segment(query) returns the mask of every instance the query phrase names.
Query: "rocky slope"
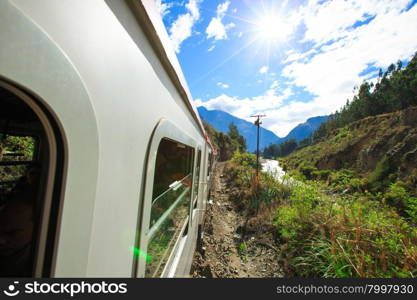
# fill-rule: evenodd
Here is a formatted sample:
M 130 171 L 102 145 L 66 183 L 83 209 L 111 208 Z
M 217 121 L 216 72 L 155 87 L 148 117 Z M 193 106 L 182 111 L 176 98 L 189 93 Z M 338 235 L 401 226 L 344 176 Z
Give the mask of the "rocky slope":
M 338 170 L 344 168 L 352 169 L 363 175 L 368 175 L 378 168 L 387 173 L 397 175 L 396 179 L 405 180 L 414 172 L 417 166 L 417 107 L 411 107 L 401 111 L 370 117 L 354 122 L 347 126 L 336 130 L 323 140 L 311 146 L 305 148 L 289 156 L 286 160 L 288 168 L 296 168 L 303 164 L 309 164 L 321 170 Z

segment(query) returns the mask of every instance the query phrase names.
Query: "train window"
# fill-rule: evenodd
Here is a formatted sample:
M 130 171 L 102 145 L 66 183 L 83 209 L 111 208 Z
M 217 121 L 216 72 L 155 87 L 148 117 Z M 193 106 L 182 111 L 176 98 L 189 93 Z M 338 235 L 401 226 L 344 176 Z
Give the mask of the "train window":
M 181 231 L 188 219 L 190 203 L 191 203 L 191 190 L 194 153 L 193 148 L 177 142 L 165 138 L 160 141 L 157 153 L 152 198 L 150 222 L 149 239 L 147 250 L 148 256 L 152 258 L 146 265 L 145 277 L 156 277 L 161 275 L 172 251 L 176 241 L 180 235 Z
M 198 199 L 199 183 L 200 168 L 201 158 L 201 150 L 198 150 L 196 168 L 195 172 L 194 189 L 194 193 L 193 208 L 196 208 L 197 206 Z
M 46 205 L 46 194 L 52 195 L 46 184 L 51 173 L 50 164 L 53 151 L 50 147 L 49 133 L 45 130 L 45 117 L 40 108 L 35 105 L 26 94 L 0 81 L 0 277 L 26 277 L 47 275 L 45 269 L 51 266 L 45 267 L 51 258 L 45 258 L 45 251 L 40 250 L 41 244 L 44 250 L 47 242 L 46 236 L 49 228 L 41 228 L 40 224 L 49 224 L 43 221 Z
M 212 155 L 213 154 L 209 153 L 208 161 L 207 176 L 210 176 L 212 165 Z

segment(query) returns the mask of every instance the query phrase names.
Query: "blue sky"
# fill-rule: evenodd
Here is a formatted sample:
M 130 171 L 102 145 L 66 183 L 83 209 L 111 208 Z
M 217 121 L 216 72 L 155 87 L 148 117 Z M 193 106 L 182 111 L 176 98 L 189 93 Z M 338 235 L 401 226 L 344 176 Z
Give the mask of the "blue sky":
M 357 1 L 293 0 L 155 0 L 181 65 L 196 105 L 203 105 L 209 109 L 220 109 L 247 120 L 251 120 L 250 114 L 263 113 L 267 115 L 263 122 L 264 127 L 282 137 L 298 124 L 310 117 L 332 113 L 353 96 L 353 88 L 365 80 L 376 80 L 379 68 L 384 69 L 399 59 L 407 62 L 417 50 L 417 0 L 363 0 Z

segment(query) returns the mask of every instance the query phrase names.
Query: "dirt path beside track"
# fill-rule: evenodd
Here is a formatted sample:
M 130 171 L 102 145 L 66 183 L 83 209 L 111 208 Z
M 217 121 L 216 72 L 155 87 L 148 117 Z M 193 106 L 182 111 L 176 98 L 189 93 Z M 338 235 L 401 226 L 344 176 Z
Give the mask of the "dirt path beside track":
M 205 223 L 204 235 L 202 243 L 202 251 L 196 251 L 194 258 L 191 272 L 191 276 L 197 278 L 205 277 L 208 278 L 236 278 L 249 277 L 253 278 L 266 277 L 282 277 L 282 271 L 278 264 L 278 250 L 274 246 L 271 234 L 267 234 L 263 230 L 247 234 L 244 242 L 242 241 L 241 232 L 241 228 L 245 221 L 245 217 L 239 212 L 234 204 L 229 198 L 229 190 L 226 184 L 224 176 L 224 171 L 226 163 L 217 163 L 213 176 L 213 184 L 207 207 Z

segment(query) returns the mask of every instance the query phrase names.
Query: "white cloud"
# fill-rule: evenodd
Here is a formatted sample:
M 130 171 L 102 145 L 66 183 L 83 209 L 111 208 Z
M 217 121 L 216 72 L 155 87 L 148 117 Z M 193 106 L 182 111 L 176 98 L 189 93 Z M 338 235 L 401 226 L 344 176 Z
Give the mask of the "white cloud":
M 310 50 L 303 53 L 295 52 L 291 52 L 287 57 L 282 63 L 288 63 L 290 62 L 303 60 L 309 56 L 310 55 L 316 54 L 319 51 L 314 48 Z
M 356 1 L 328 1 L 321 4 L 322 0 L 311 0 L 307 5 L 300 8 L 297 14 L 298 20 L 303 22 L 306 26 L 305 41 L 313 41 L 317 44 L 322 44 L 345 37 L 349 35 L 349 31 L 353 29 L 352 26 L 359 21 L 363 21 L 372 16 L 386 16 L 392 13 L 399 14 L 402 9 L 406 7 L 410 0 L 378 0 Z M 388 20 L 387 28 L 391 20 Z
M 338 109 L 345 103 L 347 98 L 353 98 L 352 90 L 355 85 L 359 85 L 364 79 L 369 79 L 370 75 L 363 76 L 359 75 L 371 65 L 380 68 L 386 68 L 390 63 L 410 58 L 417 49 L 417 41 L 414 31 L 410 28 L 417 28 L 417 6 L 412 7 L 408 12 L 404 10 L 409 2 L 404 0 L 372 0 L 359 2 L 347 1 L 330 1 L 320 4 L 316 1 L 312 1 L 306 6 L 301 8 L 296 14 L 301 17 L 306 26 L 304 41 L 313 42 L 315 46 L 311 49 L 303 53 L 292 51 L 287 53 L 288 57 L 283 61 L 290 63 L 282 70 L 282 75 L 292 80 L 293 84 L 302 87 L 315 96 L 314 100 L 305 105 L 324 107 L 323 113 L 330 113 Z M 375 18 L 353 29 L 358 20 L 363 21 L 371 16 Z
M 228 9 L 230 5 L 230 1 L 225 1 L 225 2 L 218 5 L 217 8 L 217 16 L 221 18 L 224 16 Z
M 198 5 L 201 0 L 190 0 L 186 5 L 187 13 L 178 16 L 178 18 L 174 21 L 169 30 L 172 43 L 176 52 L 179 53 L 180 49 L 181 43 L 192 35 L 192 27 L 194 26 L 195 22 L 199 20 L 200 14 Z
M 269 68 L 268 66 L 262 66 L 259 71 L 259 73 L 264 74 L 268 72 Z
M 229 88 L 229 85 L 221 82 L 218 82 L 217 85 L 222 88 L 225 89 Z
M 222 20 L 229 7 L 230 3 L 230 1 L 225 1 L 227 2 L 222 3 L 217 6 L 216 17 L 213 17 L 210 22 L 207 28 L 206 29 L 207 39 L 213 38 L 216 40 L 223 40 L 228 38 L 227 31 L 232 28 L 235 27 L 235 23 L 223 24 Z
M 280 137 L 284 137 L 297 125 L 304 122 L 310 117 L 327 114 L 327 106 L 311 102 L 307 103 L 297 101 L 291 102 L 287 104 L 283 104 L 284 100 L 291 96 L 293 93 L 291 89 L 285 89 L 280 95 L 272 94 L 269 89 L 264 95 L 248 98 L 233 97 L 223 94 L 204 102 L 199 99 L 195 100 L 195 106 L 203 106 L 210 110 L 215 109 L 225 111 L 240 118 L 251 121 L 250 115 L 258 113 L 267 114 L 263 121 L 263 127 L 272 131 Z
M 216 40 L 222 40 L 227 39 L 227 30 L 234 27 L 235 25 L 236 24 L 232 23 L 225 25 L 222 23 L 221 19 L 217 18 L 213 18 L 210 22 L 206 30 L 208 40 L 209 38 L 213 38 Z
M 294 102 L 290 105 L 283 105 L 283 102 L 290 97 L 293 93 L 291 89 L 287 88 L 283 90 L 278 90 L 278 82 L 274 81 L 268 90 L 264 94 L 250 98 L 233 97 L 223 94 L 204 102 L 200 99 L 195 100 L 195 106 L 204 106 L 210 110 L 215 109 L 225 111 L 243 119 L 251 121 L 250 115 L 257 113 L 264 113 L 268 116 L 263 120 L 264 127 L 273 131 L 280 136 L 284 136 L 296 125 L 305 121 L 305 114 L 309 112 L 309 116 L 317 116 L 315 108 L 300 105 Z
M 279 82 L 276 80 L 274 81 L 273 81 L 270 87 L 270 89 L 277 91 L 277 90 L 279 86 Z
M 163 17 L 169 13 L 169 9 L 174 5 L 172 3 L 168 4 L 169 3 L 164 3 L 163 4 L 164 0 L 156 0 L 156 7 L 159 12 L 161 16 L 162 17 Z
M 307 103 L 296 101 L 294 101 L 275 109 L 273 108 L 269 109 L 264 112 L 267 116 L 263 121 L 263 125 L 268 129 L 272 131 L 281 137 L 285 137 L 294 127 L 301 123 L 303 123 L 310 117 L 321 115 L 325 115 L 327 112 L 327 107 L 316 103 L 311 102 Z

